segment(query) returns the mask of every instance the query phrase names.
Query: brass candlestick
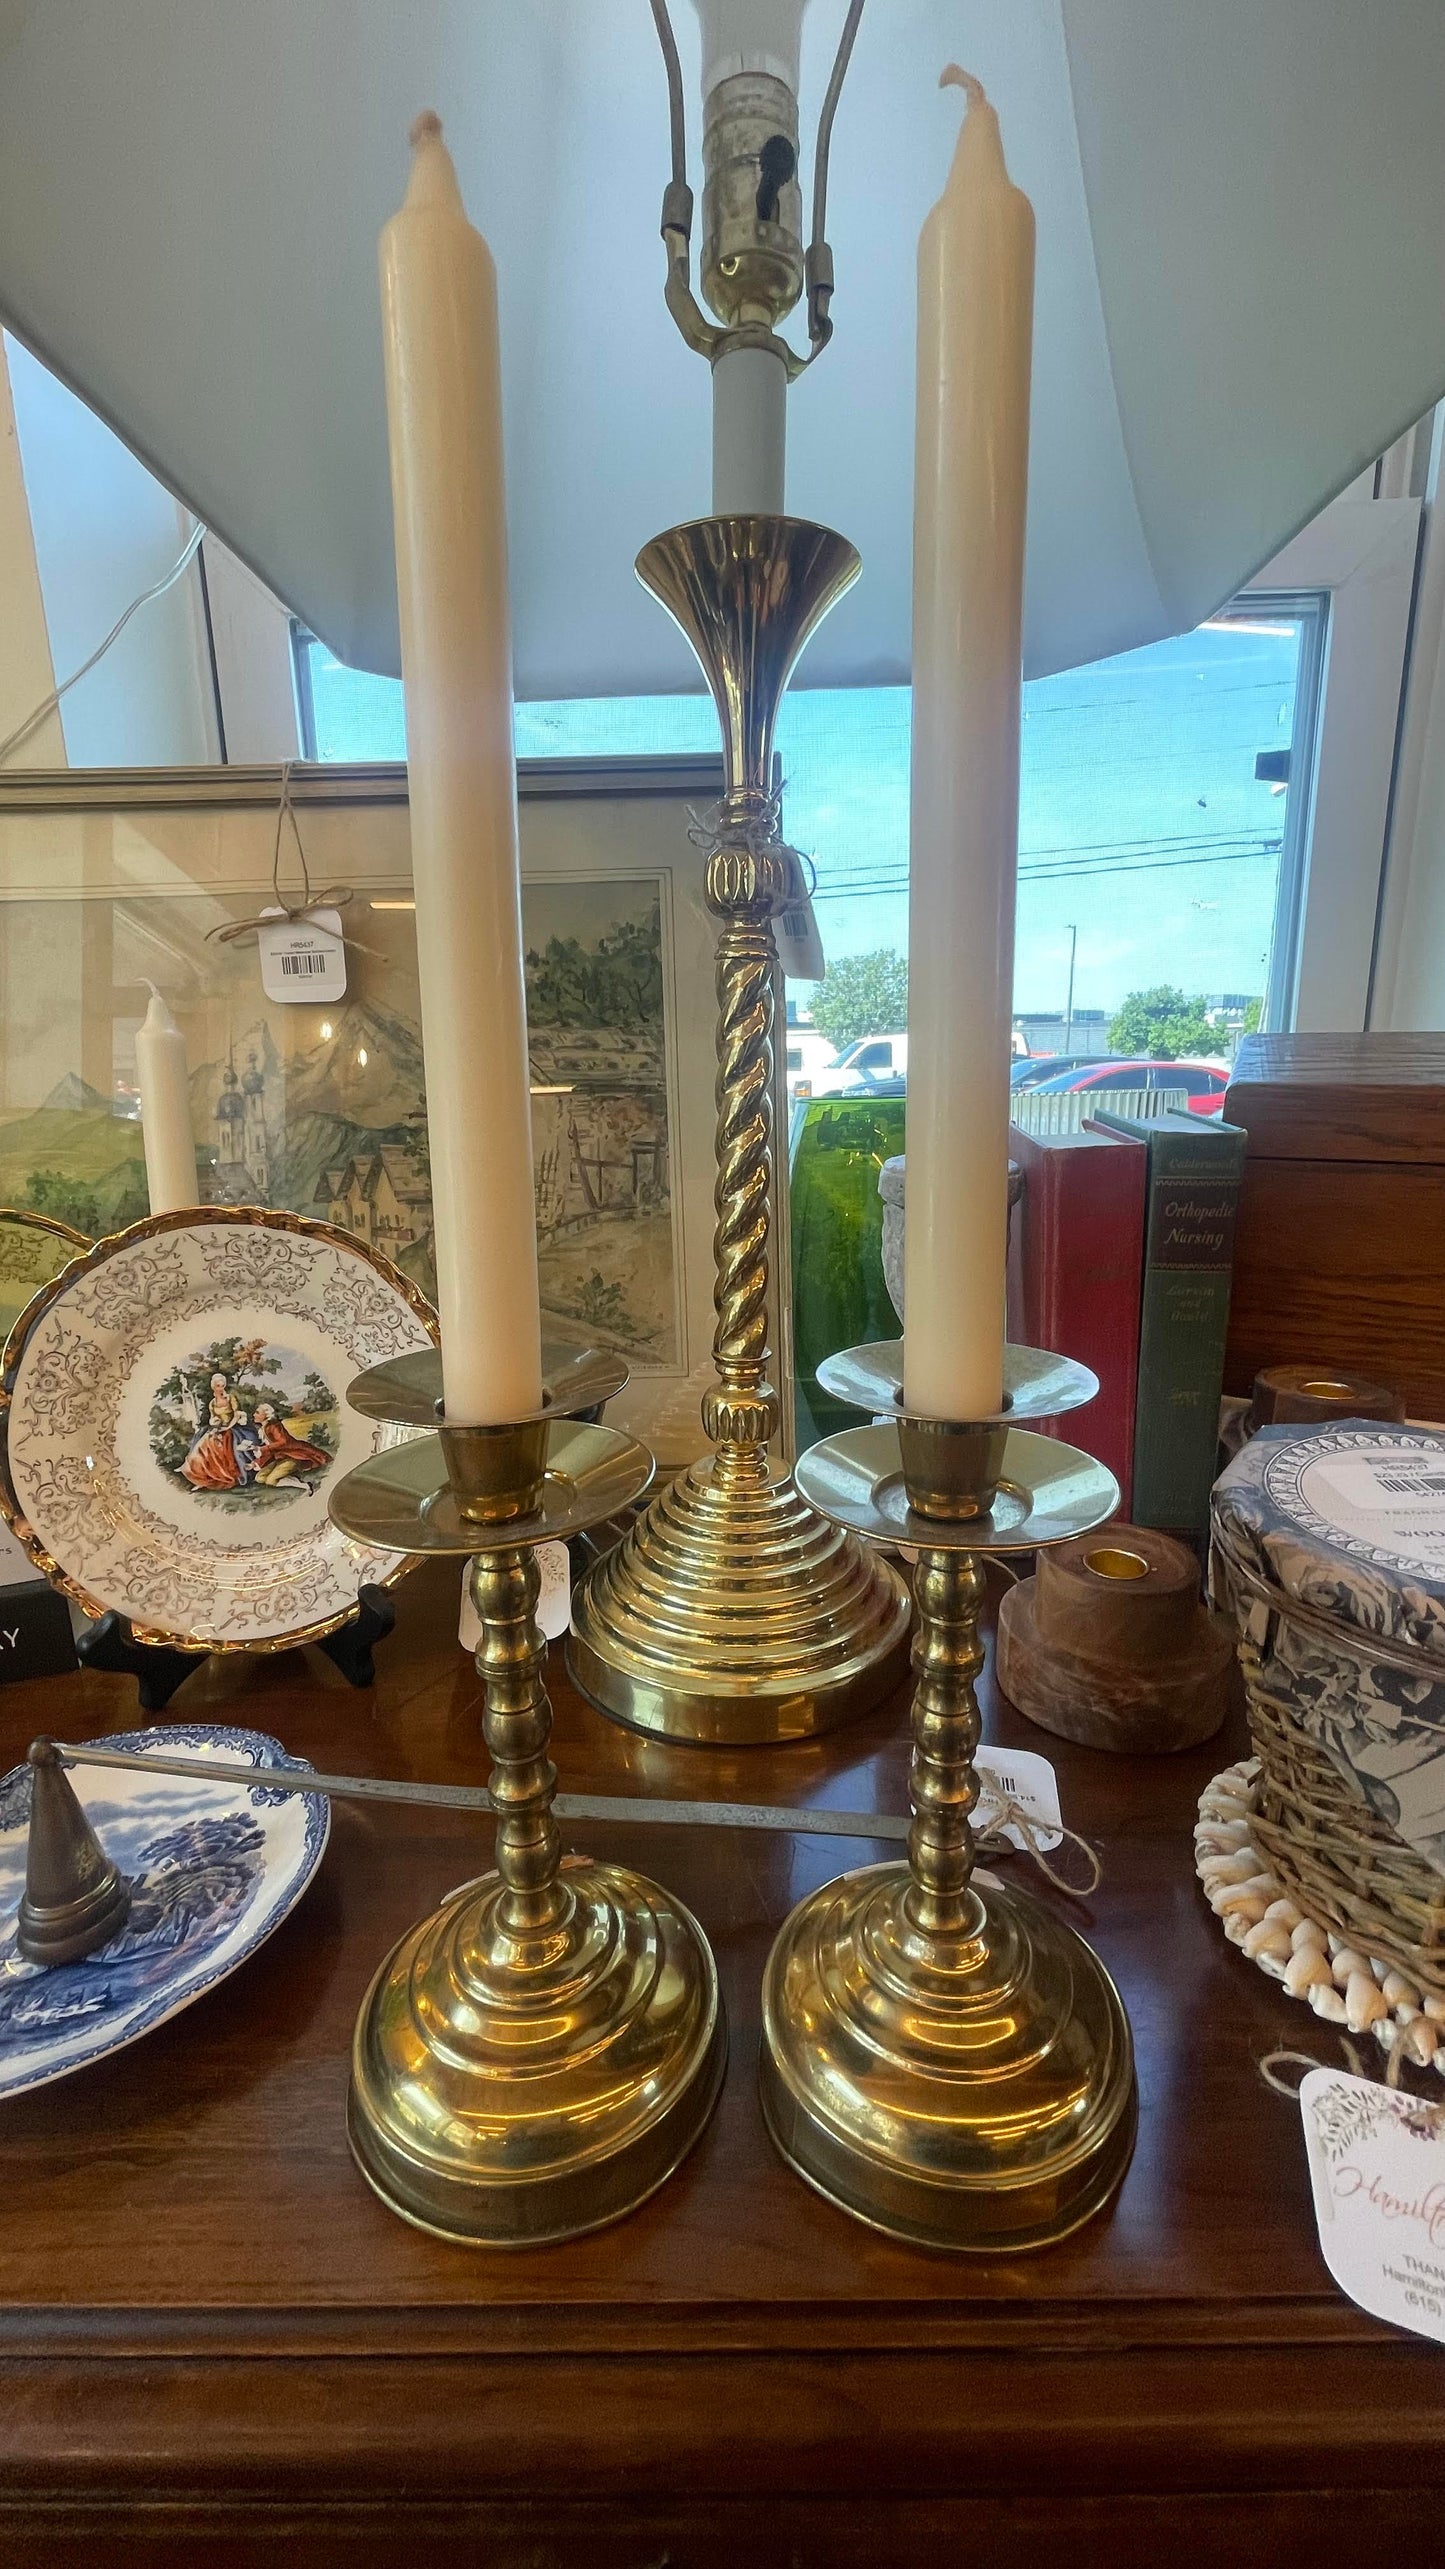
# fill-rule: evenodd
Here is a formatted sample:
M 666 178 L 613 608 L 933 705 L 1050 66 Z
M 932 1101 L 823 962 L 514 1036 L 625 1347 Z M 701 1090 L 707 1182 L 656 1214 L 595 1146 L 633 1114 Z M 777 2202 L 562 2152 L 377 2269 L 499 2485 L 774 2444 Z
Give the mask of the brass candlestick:
M 807 636 L 858 574 L 856 550 L 832 531 L 796 519 L 761 515 L 711 518 L 671 530 L 642 549 L 637 573 L 679 623 L 703 667 L 722 724 L 726 785 L 706 874 L 706 903 L 719 924 L 715 1339 L 716 1386 L 703 1399 L 703 1426 L 715 1450 L 657 1496 L 624 1541 L 595 1568 L 577 1595 L 568 1662 L 576 1682 L 604 1712 L 642 1729 L 689 1741 L 746 1744 L 817 1734 L 878 1702 L 902 1677 L 909 1619 L 907 1591 L 892 1569 L 806 1503 L 790 1475 L 767 1456 L 781 1413 L 768 1373 L 769 1232 L 773 1217 L 772 1050 L 775 956 L 771 922 L 784 906 L 788 876 L 771 776 L 773 729 L 788 679 Z
M 563 1856 L 556 1822 L 535 1546 L 602 1521 L 643 1494 L 652 1460 L 633 1438 L 562 1414 L 591 1407 L 621 1386 L 626 1370 L 605 1357 L 546 1359 L 547 1392 L 541 1412 L 494 1428 L 451 1426 L 372 1457 L 341 1482 L 330 1505 L 334 1520 L 356 1540 L 406 1551 L 473 1552 L 492 1807 L 497 1815 L 495 1871 L 465 1887 L 405 1935 L 379 1970 L 360 2011 L 353 2048 L 348 2127 L 354 2156 L 376 2193 L 403 2218 L 453 2239 L 496 2246 L 535 2244 L 586 2232 L 626 2213 L 660 2185 L 705 2128 L 722 2078 L 727 2042 L 713 1955 L 691 1913 L 658 1886 L 625 1868 Z M 430 1354 L 374 1368 L 348 1394 L 365 1413 L 419 1423 L 438 1414 L 439 1359 Z
M 1123 2178 L 1133 2147 L 1137 2110 L 1131 2030 L 1111 1978 L 1079 1936 L 1028 1894 L 976 1885 L 970 1813 L 977 1801 L 980 1553 L 1033 1550 L 1090 1531 L 1118 1507 L 1113 1476 L 1079 1450 L 1008 1423 L 1078 1405 L 1098 1389 L 1087 1369 L 1025 1349 L 1006 1351 L 1006 1409 L 983 1422 L 941 1423 L 902 1412 L 900 1346 L 855 1349 L 818 1375 L 827 1390 L 899 1419 L 827 1439 L 799 1463 L 799 1483 L 819 1510 L 865 1538 L 917 1547 L 909 1861 L 849 1873 L 813 1892 L 785 1921 L 765 1969 L 760 2077 L 764 2116 L 781 2154 L 818 2191 L 871 2225 L 920 2244 L 975 2252 L 1036 2248 L 1063 2238 L 1103 2205 Z

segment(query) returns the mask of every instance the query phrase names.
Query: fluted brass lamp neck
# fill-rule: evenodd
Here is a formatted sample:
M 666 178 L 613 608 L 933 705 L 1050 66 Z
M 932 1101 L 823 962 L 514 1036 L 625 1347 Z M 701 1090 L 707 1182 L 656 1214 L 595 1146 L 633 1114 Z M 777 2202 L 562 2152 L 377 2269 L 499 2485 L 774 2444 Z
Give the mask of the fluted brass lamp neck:
M 768 798 L 776 717 L 796 660 L 817 624 L 860 574 L 860 557 L 851 542 L 826 527 L 787 516 L 743 515 L 705 518 L 672 529 L 645 544 L 636 560 L 638 578 L 672 615 L 700 661 L 721 725 L 727 794 Z

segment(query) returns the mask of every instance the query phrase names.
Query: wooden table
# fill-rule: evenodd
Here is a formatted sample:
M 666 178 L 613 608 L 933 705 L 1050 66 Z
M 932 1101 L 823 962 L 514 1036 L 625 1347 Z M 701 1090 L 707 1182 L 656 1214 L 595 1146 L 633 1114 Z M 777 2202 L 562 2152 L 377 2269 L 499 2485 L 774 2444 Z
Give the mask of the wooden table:
M 1083 1922 L 1120 1983 L 1138 2040 L 1142 2111 L 1138 2153 L 1117 2206 L 1063 2248 L 1017 2262 L 956 2260 L 897 2247 L 817 2200 L 773 2156 L 754 2097 L 759 1977 L 771 1935 L 793 1899 L 872 1849 L 805 1837 L 599 1827 L 578 1840 L 659 1874 L 695 1908 L 718 1953 L 733 2041 L 718 2115 L 686 2167 L 633 2219 L 567 2247 L 503 2254 L 447 2248 L 387 2215 L 352 2169 L 343 2128 L 349 2040 L 363 1989 L 392 1940 L 482 1861 L 481 1834 L 460 1815 L 337 1804 L 329 1853 L 305 1903 L 240 1975 L 127 2053 L 0 2112 L 0 2561 L 248 2563 L 507 2563 L 510 2569 L 916 2564 L 1191 2561 L 1207 2537 L 1235 2565 L 1344 2562 L 1397 2531 L 1436 2557 L 1445 2466 L 1445 2350 L 1374 2323 L 1335 2293 L 1316 2248 L 1297 2113 L 1259 2080 L 1256 2059 L 1281 2039 L 1330 2055 L 1335 2040 L 1228 1947 L 1193 1884 L 1188 1833 L 1199 1788 L 1237 1742 L 1158 1761 L 1112 1759 L 1044 1738 L 990 1697 L 989 1736 L 1045 1749 L 1059 1767 L 1065 1815 L 1097 1841 L 1106 1877 Z M 353 1694 L 318 1656 L 208 1664 L 176 1709 L 269 1728 L 324 1767 L 439 1779 L 480 1776 L 477 1680 L 455 1644 L 456 1571 L 440 1564 L 408 1582 L 374 1693 Z M 819 1745 L 734 1754 L 671 1749 L 611 1727 L 574 1696 L 555 1665 L 556 1754 L 571 1789 L 904 1807 L 903 1702 Z M 89 1676 L 0 1690 L 7 1763 L 38 1729 L 89 1736 L 136 1720 L 126 1681 Z

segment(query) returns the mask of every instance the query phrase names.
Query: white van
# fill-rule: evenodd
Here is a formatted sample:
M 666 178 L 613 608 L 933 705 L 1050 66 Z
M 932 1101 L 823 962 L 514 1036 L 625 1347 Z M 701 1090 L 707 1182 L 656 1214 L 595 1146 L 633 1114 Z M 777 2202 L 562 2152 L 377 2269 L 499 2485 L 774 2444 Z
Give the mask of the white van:
M 842 1050 L 830 1067 L 815 1078 L 813 1094 L 822 1097 L 863 1096 L 868 1094 L 901 1095 L 906 1089 L 908 1035 L 901 1031 L 860 1037 Z

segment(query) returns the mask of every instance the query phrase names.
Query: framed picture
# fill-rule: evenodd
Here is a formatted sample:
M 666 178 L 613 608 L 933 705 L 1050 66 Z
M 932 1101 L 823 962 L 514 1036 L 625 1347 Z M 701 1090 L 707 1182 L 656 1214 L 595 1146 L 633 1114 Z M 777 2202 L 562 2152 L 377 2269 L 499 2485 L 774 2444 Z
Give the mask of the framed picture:
M 186 1037 L 201 1200 L 275 1207 L 324 1219 L 380 1249 L 429 1294 L 434 1291 L 432 1217 L 404 767 L 319 766 L 291 770 L 285 802 L 278 768 L 50 772 L 0 778 L 0 1203 L 95 1238 L 148 1211 L 133 1048 L 152 984 L 163 993 Z M 721 793 L 720 760 L 526 761 L 519 774 L 536 1197 L 544 1335 L 620 1351 L 633 1378 L 608 1415 L 646 1439 L 667 1471 L 698 1454 L 713 1327 L 715 927 L 702 902 L 704 856 L 689 834 L 693 814 Z M 266 998 L 251 921 L 276 894 L 300 899 L 304 864 L 311 891 L 342 894 L 347 990 L 334 1002 Z M 787 1308 L 786 1237 L 774 1277 L 775 1328 Z M 779 1045 L 775 1105 L 780 1159 L 787 1132 Z

